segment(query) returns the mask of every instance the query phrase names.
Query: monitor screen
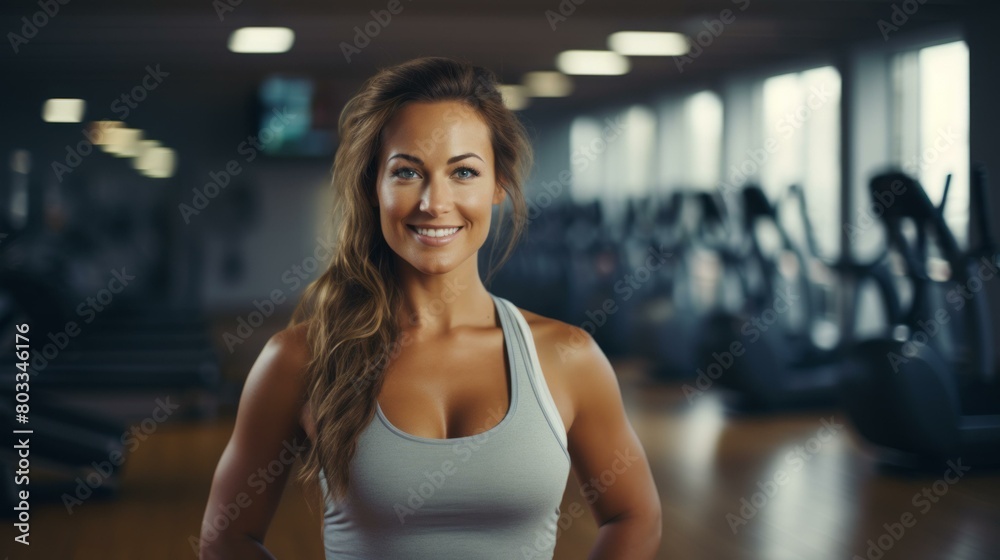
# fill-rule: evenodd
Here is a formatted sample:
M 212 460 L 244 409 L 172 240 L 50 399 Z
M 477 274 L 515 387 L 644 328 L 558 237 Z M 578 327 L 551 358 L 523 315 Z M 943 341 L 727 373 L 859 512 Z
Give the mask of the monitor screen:
M 333 138 L 336 126 L 325 90 L 311 78 L 273 75 L 263 81 L 258 89 L 257 138 L 263 153 L 272 156 L 327 157 L 333 155 Z

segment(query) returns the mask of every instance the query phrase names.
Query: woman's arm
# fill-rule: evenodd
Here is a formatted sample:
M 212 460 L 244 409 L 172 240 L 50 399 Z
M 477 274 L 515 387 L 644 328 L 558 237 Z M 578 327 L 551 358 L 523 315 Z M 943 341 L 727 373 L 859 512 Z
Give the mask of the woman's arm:
M 274 558 L 263 546 L 264 539 L 296 457 L 308 445 L 299 420 L 304 402 L 303 371 L 308 358 L 303 329 L 297 326 L 274 335 L 265 346 L 248 375 L 240 401 L 234 430 L 217 466 L 203 519 L 198 547 L 201 560 L 270 559 Z
M 573 326 L 575 333 L 570 338 L 576 342 L 565 356 L 564 373 L 573 403 L 574 417 L 568 433 L 569 450 L 576 475 L 599 528 L 597 540 L 588 560 L 646 560 L 655 558 L 660 544 L 662 529 L 661 503 L 644 450 L 626 416 L 615 372 L 601 349 L 586 331 Z M 586 341 L 580 345 L 581 336 Z

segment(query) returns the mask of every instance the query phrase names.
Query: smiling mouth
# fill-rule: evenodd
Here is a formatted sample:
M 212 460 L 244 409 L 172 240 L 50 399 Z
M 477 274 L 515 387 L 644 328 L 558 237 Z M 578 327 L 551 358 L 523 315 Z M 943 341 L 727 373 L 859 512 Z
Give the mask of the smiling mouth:
M 446 237 L 457 233 L 463 226 L 447 227 L 434 227 L 432 228 L 420 227 L 408 224 L 407 227 L 419 234 L 423 236 L 433 238 Z

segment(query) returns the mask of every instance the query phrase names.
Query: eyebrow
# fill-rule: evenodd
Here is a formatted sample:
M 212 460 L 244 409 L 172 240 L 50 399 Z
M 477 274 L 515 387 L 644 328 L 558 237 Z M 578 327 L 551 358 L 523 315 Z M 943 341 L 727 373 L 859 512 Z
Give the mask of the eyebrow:
M 420 165 L 424 163 L 421 159 L 415 156 L 403 153 L 398 153 L 391 156 L 387 161 L 389 161 L 395 158 L 402 158 Z M 472 152 L 455 156 L 448 159 L 446 163 L 449 165 L 453 163 L 469 157 L 474 157 L 485 162 L 481 157 Z

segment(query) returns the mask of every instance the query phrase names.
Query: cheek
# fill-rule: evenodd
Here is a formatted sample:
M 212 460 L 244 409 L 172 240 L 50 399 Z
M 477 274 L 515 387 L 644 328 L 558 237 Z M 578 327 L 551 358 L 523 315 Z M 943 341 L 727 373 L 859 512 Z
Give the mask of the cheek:
M 475 227 L 484 232 L 488 230 L 490 225 L 493 209 L 493 202 L 492 195 L 488 193 L 477 193 L 462 201 L 460 208 L 463 215 L 476 223 Z
M 410 213 L 416 201 L 412 201 L 399 192 L 388 194 L 389 191 L 384 190 L 380 190 L 379 195 L 379 202 L 380 214 L 383 220 L 394 220 L 403 218 Z

